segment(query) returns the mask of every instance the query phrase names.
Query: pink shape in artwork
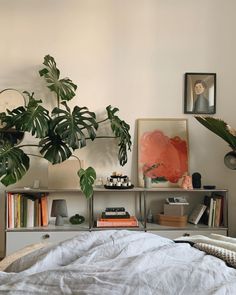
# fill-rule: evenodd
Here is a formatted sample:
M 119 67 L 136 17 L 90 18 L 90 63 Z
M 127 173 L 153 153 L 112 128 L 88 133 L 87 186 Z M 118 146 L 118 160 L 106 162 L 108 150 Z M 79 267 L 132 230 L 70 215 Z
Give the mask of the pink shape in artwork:
M 147 176 L 154 178 L 163 177 L 172 183 L 177 183 L 180 178 L 187 172 L 188 168 L 187 145 L 186 141 L 177 136 L 170 138 L 163 133 L 163 131 L 155 130 L 151 132 L 146 132 L 142 135 L 141 140 L 140 161 L 143 165 L 143 172 L 154 164 L 161 164 L 158 167 L 151 170 L 146 173 Z

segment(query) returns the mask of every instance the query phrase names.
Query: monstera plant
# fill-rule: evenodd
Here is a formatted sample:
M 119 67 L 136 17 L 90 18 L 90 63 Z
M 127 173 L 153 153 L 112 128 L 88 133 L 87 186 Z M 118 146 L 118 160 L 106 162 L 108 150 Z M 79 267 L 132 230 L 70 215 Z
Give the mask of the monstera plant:
M 87 107 L 81 107 L 77 105 L 72 109 L 68 106 L 68 102 L 74 98 L 77 87 L 69 78 L 60 78 L 60 72 L 53 57 L 49 55 L 44 57 L 43 68 L 39 72 L 40 76 L 46 80 L 48 89 L 55 93 L 57 101 L 57 105 L 51 112 L 44 107 L 41 99 L 35 98 L 34 93 L 24 92 L 28 99 L 26 104 L 0 114 L 0 118 L 2 126 L 0 133 L 0 180 L 3 185 L 7 186 L 15 183 L 21 179 L 29 169 L 30 163 L 30 157 L 23 149 L 27 144 L 19 145 L 16 137 L 23 133 L 28 132 L 38 140 L 37 144 L 29 145 L 39 149 L 41 157 L 53 164 L 57 164 L 65 161 L 72 156 L 74 151 L 85 147 L 88 141 L 94 141 L 100 124 L 105 121 L 109 121 L 113 135 L 111 138 L 116 138 L 119 148 L 118 157 L 120 165 L 125 165 L 127 161 L 127 151 L 131 149 L 131 137 L 129 133 L 130 126 L 124 121 L 117 116 L 118 108 L 114 108 L 110 106 L 106 106 L 106 118 L 98 121 L 94 112 L 89 111 Z M 96 173 L 94 167 L 88 167 L 87 169 L 79 168 L 78 175 L 80 182 L 81 190 L 88 199 L 93 195 L 93 185 L 96 178 Z M 108 137 L 107 134 L 103 136 L 99 135 L 99 138 Z

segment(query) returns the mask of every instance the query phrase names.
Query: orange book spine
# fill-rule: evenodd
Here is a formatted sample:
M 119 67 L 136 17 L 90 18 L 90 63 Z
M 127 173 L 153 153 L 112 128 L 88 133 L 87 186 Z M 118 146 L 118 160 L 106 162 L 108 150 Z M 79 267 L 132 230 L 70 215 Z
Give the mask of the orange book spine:
M 48 209 L 47 196 L 45 195 L 44 194 L 41 198 L 41 205 L 42 221 L 42 226 L 47 226 L 48 224 Z
M 120 222 L 109 222 L 99 221 L 98 219 L 97 223 L 97 227 L 138 227 L 138 226 L 137 222 L 133 221 L 127 222 L 118 223 Z
M 129 220 L 125 221 L 117 220 L 116 221 L 112 220 L 107 220 L 101 219 L 97 220 L 97 227 L 136 227 L 138 226 L 138 222 L 136 218 L 134 216 L 134 219 Z

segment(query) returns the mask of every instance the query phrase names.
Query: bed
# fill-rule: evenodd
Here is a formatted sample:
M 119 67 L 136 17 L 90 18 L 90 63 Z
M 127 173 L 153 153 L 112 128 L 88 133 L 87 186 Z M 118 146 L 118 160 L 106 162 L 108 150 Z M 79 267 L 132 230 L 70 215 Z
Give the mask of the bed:
M 217 257 L 209 255 L 191 245 L 200 244 L 185 238 L 174 241 L 149 233 L 124 230 L 106 230 L 94 232 L 84 232 L 73 238 L 55 245 L 41 245 L 26 254 L 5 266 L 5 270 L 0 272 L 0 294 L 85 294 L 100 294 L 104 295 L 133 294 L 145 295 L 154 294 L 170 295 L 177 294 L 236 294 L 236 269 Z M 236 246 L 233 241 L 218 241 L 222 244 L 227 243 Z M 229 251 L 234 252 L 232 247 Z

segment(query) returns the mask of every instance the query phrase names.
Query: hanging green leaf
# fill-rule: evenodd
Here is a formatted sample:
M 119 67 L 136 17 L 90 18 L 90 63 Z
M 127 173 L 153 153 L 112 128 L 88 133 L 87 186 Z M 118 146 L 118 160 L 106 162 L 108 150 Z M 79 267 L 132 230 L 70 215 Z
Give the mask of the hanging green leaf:
M 91 198 L 93 194 L 93 185 L 96 179 L 96 173 L 94 169 L 95 168 L 89 167 L 85 170 L 82 168 L 78 171 L 78 175 L 80 179 L 80 181 L 81 191 L 83 192 L 87 199 Z
M 126 122 L 122 120 L 117 116 L 116 117 L 115 113 L 120 110 L 117 108 L 113 108 L 109 105 L 106 109 L 107 111 L 108 117 L 110 121 L 112 130 L 115 135 L 119 140 L 118 146 L 119 146 L 118 158 L 121 166 L 124 166 L 127 162 L 127 150 L 131 150 L 131 144 L 132 146 L 131 137 L 129 133 L 130 127 Z
M 70 149 L 66 143 L 62 141 L 61 137 L 57 134 L 56 134 L 51 130 L 50 130 L 47 136 L 39 142 L 39 146 L 41 147 L 40 152 L 43 156 L 46 159 L 53 164 L 61 163 L 62 162 L 68 159 L 72 154 L 71 150 Z
M 217 135 L 227 142 L 231 147 L 232 149 L 236 149 L 236 136 L 233 135 L 230 131 L 230 129 L 226 122 L 225 122 L 222 120 L 217 118 L 211 117 L 195 116 L 196 119 L 204 126 Z
M 1 183 L 7 186 L 15 183 L 21 179 L 29 169 L 29 157 L 20 149 L 11 145 L 7 144 L 4 144 L 6 145 L 0 147 L 0 171 Z
M 59 69 L 57 69 L 55 59 L 49 55 L 44 56 L 44 62 L 43 64 L 47 67 L 39 71 L 40 76 L 43 76 L 48 84 L 49 84 L 48 87 L 49 89 L 57 94 L 57 98 L 61 100 L 62 101 L 68 101 L 72 99 L 75 95 L 75 90 L 76 92 L 77 87 L 69 78 L 59 79 L 60 77 L 60 73 Z
M 53 118 L 51 126 L 55 133 L 59 134 L 62 140 L 66 142 L 73 150 L 86 146 L 86 140 L 88 136 L 92 140 L 94 140 L 96 136 L 95 130 L 99 127 L 98 126 L 96 119 L 95 113 L 88 111 L 87 107 L 81 107 L 75 106 L 72 112 L 65 102 L 61 103 L 66 107 L 66 111 L 58 108 L 54 108 L 52 112 Z
M 37 138 L 42 138 L 47 135 L 48 131 L 48 126 L 50 119 L 48 111 L 39 104 L 43 102 L 41 100 L 37 100 L 33 97 L 34 93 L 31 94 L 27 92 L 23 92 L 28 95 L 29 99 L 28 105 L 25 107 L 21 106 L 11 111 L 8 111 L 8 115 L 6 116 L 5 121 L 8 127 L 13 126 L 19 131 L 23 132 L 27 131 Z

